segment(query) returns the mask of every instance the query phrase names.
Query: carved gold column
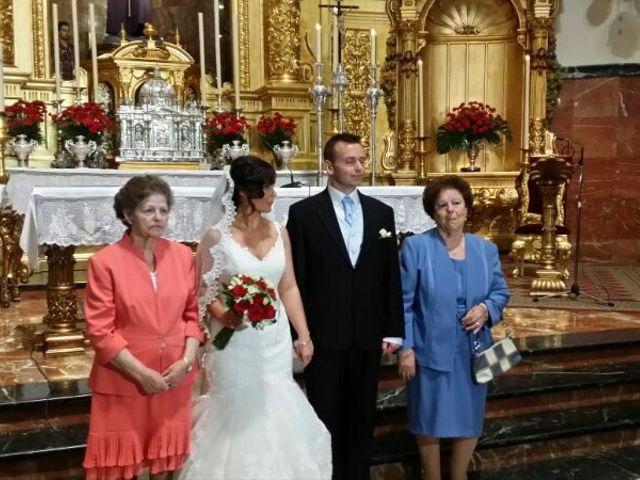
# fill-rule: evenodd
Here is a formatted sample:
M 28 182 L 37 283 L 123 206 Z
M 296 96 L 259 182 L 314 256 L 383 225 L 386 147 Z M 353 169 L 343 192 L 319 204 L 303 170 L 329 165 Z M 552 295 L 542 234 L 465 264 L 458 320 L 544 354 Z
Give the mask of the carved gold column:
M 13 21 L 14 17 L 13 10 L 13 0 L 0 0 L 0 10 L 2 13 L 0 16 L 0 38 L 3 42 L 4 54 L 3 58 L 5 65 L 14 65 L 14 32 Z
M 399 46 L 397 104 L 398 132 L 398 168 L 392 175 L 397 185 L 412 185 L 416 183 L 417 174 L 416 167 L 417 103 L 416 97 L 417 87 L 417 35 L 419 27 L 415 5 L 411 2 L 405 2 L 399 12 L 401 19 L 397 24 L 397 34 Z
M 531 9 L 527 17 L 529 23 L 530 41 L 529 53 L 531 57 L 531 84 L 530 88 L 531 102 L 529 129 L 529 146 L 531 155 L 542 155 L 544 151 L 544 134 L 546 125 L 546 109 L 547 75 L 550 65 L 548 54 L 549 38 L 553 33 L 553 17 L 557 11 L 557 0 L 532 0 Z
M 345 115 L 344 126 L 344 131 L 356 134 L 360 136 L 367 155 L 366 170 L 370 172 L 369 151 L 371 141 L 370 134 L 368 108 L 364 96 L 366 90 L 369 84 L 369 69 L 371 47 L 369 30 L 355 29 L 347 29 L 344 39 L 343 62 L 349 81 L 346 91 L 344 102 L 344 111 Z
M 0 212 L 0 239 L 2 251 L 0 274 L 0 307 L 7 308 L 11 305 L 11 301 L 17 302 L 21 300 L 19 289 L 19 284 L 26 282 L 31 274 L 30 268 L 26 265 L 22 263 L 22 256 L 23 252 L 19 245 L 22 228 L 24 220 L 24 216 L 19 214 L 9 205 L 5 205 Z
M 282 81 L 289 82 L 298 80 L 298 63 L 300 59 L 300 0 L 268 0 L 264 2 L 265 14 L 265 26 L 266 36 L 265 40 L 266 56 L 265 68 L 267 81 Z
M 45 334 L 45 343 L 44 348 L 47 355 L 55 354 L 84 353 L 84 337 L 81 331 L 76 327 L 77 313 L 77 301 L 74 284 L 74 268 L 75 260 L 73 255 L 75 246 L 63 247 L 56 245 L 50 245 L 47 249 L 48 272 L 47 297 L 48 312 L 44 320 L 48 328 Z
M 5 204 L 0 211 L 0 307 L 7 308 L 11 305 L 11 301 L 20 301 L 19 284 L 26 282 L 30 274 L 30 268 L 22 263 L 22 249 L 18 246 L 24 220 L 24 216 L 17 213 L 10 204 Z M 8 139 L 6 135 L 6 117 L 3 111 L 0 115 L 0 184 L 7 184 L 8 176 L 5 169 L 5 146 Z
M 557 268 L 556 261 L 556 223 L 558 210 L 556 200 L 559 192 L 573 172 L 574 166 L 561 156 L 550 155 L 542 157 L 531 157 L 531 179 L 536 182 L 542 197 L 543 207 L 543 216 L 541 259 L 541 266 L 537 269 L 535 278 L 532 283 L 530 291 L 530 296 L 541 296 L 564 292 L 566 288 L 563 276 L 564 272 Z
M 45 25 L 45 9 L 43 0 L 32 0 L 31 4 L 32 20 L 33 63 L 33 72 L 32 74 L 34 78 L 46 78 L 45 69 L 45 39 L 47 35 Z

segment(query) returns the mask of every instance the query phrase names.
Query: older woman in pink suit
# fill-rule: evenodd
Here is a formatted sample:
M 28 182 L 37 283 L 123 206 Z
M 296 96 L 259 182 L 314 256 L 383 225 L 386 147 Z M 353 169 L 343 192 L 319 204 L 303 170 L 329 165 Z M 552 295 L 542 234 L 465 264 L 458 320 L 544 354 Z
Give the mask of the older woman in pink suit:
M 188 247 L 162 238 L 167 222 L 173 199 L 170 187 L 158 177 L 148 175 L 131 178 L 116 195 L 114 206 L 117 215 L 129 228 L 120 241 L 101 250 L 89 259 L 85 305 L 87 333 L 96 353 L 89 381 L 93 393 L 87 448 L 83 464 L 89 479 L 127 479 L 139 474 L 148 467 L 152 478 L 161 479 L 180 467 L 189 453 L 191 422 L 191 388 L 196 372 L 195 356 L 203 334 L 198 322 L 193 255 Z

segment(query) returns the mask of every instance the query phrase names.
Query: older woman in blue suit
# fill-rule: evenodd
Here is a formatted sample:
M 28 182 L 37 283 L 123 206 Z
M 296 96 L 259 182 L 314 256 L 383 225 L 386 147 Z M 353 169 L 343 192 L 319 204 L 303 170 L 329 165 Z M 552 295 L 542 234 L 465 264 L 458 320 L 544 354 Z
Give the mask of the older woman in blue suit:
M 436 228 L 408 238 L 404 241 L 401 253 L 401 265 L 405 323 L 405 338 L 399 364 L 400 374 L 408 381 L 407 394 L 409 429 L 416 437 L 426 480 L 441 480 L 440 438 L 453 438 L 453 443 L 449 467 L 450 479 L 465 480 L 470 460 L 482 430 L 488 386 L 473 383 L 470 368 L 473 343 L 477 337 L 485 348 L 492 343 L 490 329 L 500 321 L 503 309 L 508 302 L 509 294 L 495 244 L 463 231 L 473 200 L 470 184 L 456 175 L 440 177 L 426 186 L 423 196 L 424 210 L 435 220 Z

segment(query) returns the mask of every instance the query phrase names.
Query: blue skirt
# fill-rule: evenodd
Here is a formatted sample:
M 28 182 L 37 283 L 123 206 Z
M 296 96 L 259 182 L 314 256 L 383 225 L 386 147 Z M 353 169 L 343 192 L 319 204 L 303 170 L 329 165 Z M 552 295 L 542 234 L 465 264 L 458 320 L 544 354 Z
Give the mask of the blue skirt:
M 443 372 L 416 365 L 416 375 L 407 385 L 407 408 L 410 433 L 417 435 L 441 438 L 479 437 L 482 432 L 487 393 L 487 384 L 474 384 L 471 373 L 471 348 L 469 335 L 461 325 L 456 331 L 456 350 L 452 372 Z

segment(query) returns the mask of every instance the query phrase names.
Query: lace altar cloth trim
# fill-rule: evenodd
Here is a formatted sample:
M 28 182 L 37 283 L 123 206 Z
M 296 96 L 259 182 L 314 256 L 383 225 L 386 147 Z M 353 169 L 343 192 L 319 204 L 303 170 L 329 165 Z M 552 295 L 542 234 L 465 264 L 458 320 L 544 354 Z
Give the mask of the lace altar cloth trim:
M 31 192 L 20 243 L 35 269 L 42 246 L 55 244 L 60 246 L 81 245 L 103 245 L 112 243 L 120 239 L 126 227 L 116 217 L 113 208 L 113 198 L 119 187 L 87 187 L 36 187 Z M 190 187 L 173 187 L 175 202 L 171 212 L 165 236 L 174 240 L 186 242 L 198 242 L 209 223 L 209 213 L 213 187 L 194 186 Z M 397 231 L 422 232 L 435 224 L 424 212 L 421 201 L 422 187 L 362 187 L 361 191 L 382 201 L 394 208 Z M 295 189 L 277 189 L 277 199 L 270 217 L 281 224 L 286 225 L 289 207 L 293 203 L 321 191 L 324 187 L 307 187 Z

